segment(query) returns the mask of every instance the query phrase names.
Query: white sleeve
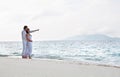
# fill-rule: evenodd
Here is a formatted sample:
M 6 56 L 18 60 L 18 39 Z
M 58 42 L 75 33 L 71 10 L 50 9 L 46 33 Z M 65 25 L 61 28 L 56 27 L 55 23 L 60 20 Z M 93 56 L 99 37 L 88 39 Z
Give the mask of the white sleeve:
M 25 40 L 26 40 L 26 32 L 24 31 L 22 31 L 22 39 Z
M 32 33 L 40 30 L 38 29 L 34 30 L 31 30 L 30 33 Z

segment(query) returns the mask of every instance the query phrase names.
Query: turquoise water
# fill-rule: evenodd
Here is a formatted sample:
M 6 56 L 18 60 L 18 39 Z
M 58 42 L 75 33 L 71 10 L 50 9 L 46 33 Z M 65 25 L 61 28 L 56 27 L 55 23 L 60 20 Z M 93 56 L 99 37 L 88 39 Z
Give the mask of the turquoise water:
M 102 40 L 104 41 L 43 41 L 33 42 L 33 54 L 32 52 L 33 56 L 31 57 L 35 58 L 48 59 L 67 60 L 78 61 L 86 62 L 90 62 L 102 64 L 107 64 L 111 65 L 120 66 L 120 41 L 108 41 Z M 6 57 L 13 56 L 21 56 L 22 50 L 22 42 L 0 42 L 0 56 L 8 56 Z

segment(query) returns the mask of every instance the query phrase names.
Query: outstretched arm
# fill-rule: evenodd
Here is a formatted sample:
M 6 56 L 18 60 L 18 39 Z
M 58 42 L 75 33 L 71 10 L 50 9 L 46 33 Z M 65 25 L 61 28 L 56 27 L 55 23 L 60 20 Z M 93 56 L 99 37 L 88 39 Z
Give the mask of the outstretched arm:
M 31 30 L 30 33 L 32 33 L 40 30 L 38 29 L 34 30 Z

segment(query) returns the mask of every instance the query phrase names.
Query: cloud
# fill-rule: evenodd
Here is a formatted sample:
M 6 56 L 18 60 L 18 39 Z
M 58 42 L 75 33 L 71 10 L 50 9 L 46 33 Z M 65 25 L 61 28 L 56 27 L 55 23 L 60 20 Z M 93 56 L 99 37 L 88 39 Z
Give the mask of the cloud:
M 66 2 L 67 3 L 66 8 L 66 17 L 65 17 L 67 22 L 65 23 L 68 24 L 70 26 L 72 26 L 73 25 L 78 27 L 79 32 L 76 32 L 76 34 L 84 33 L 88 34 L 91 33 L 95 34 L 96 33 L 101 33 L 108 34 L 111 32 L 116 32 L 117 29 L 111 29 L 116 26 L 116 28 L 120 26 L 119 25 L 120 15 L 119 16 L 120 11 L 119 11 L 118 7 L 120 7 L 118 3 L 113 1 L 105 0 L 81 0 L 77 1 L 79 0 L 74 0 L 74 2 L 72 3 L 73 0 L 65 0 L 69 2 L 68 3 Z M 70 22 L 72 23 L 68 23 L 68 21 Z M 109 33 L 105 33 L 105 32 L 109 32 Z
M 39 33 L 33 36 L 38 39 L 60 39 L 65 38 L 70 36 L 88 34 L 97 34 L 95 33 L 103 34 L 120 37 L 119 28 L 120 28 L 119 23 L 120 25 L 120 4 L 119 6 L 120 1 L 118 0 L 18 0 L 20 1 L 12 0 L 2 0 L 4 1 L 0 1 L 0 26 L 1 30 L 0 32 L 5 34 L 6 36 L 7 34 L 16 36 L 15 34 L 19 34 L 20 37 L 20 32 L 23 26 L 27 24 L 28 25 L 32 28 L 35 29 L 35 28 L 39 28 L 41 29 Z M 7 30 L 12 32 L 9 33 L 4 33 L 4 31 L 7 27 L 8 28 Z M 18 29 L 18 25 L 20 26 L 19 31 L 13 29 Z M 21 38 L 14 37 L 19 40 Z

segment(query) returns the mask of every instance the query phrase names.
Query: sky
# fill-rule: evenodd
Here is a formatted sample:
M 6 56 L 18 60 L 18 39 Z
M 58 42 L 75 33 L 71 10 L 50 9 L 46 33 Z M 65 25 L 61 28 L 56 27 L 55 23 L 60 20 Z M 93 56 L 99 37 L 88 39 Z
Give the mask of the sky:
M 23 26 L 26 25 L 28 25 L 31 30 L 38 29 L 41 31 L 33 33 L 32 32 L 33 40 L 37 41 L 46 40 L 59 40 L 64 39 L 69 37 L 78 35 L 95 34 L 103 34 L 108 35 L 114 37 L 120 37 L 120 4 L 120 0 L 0 0 L 0 41 L 21 41 L 21 31 L 23 30 Z

